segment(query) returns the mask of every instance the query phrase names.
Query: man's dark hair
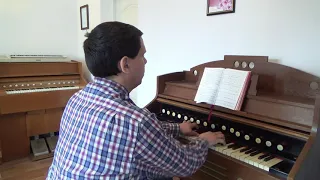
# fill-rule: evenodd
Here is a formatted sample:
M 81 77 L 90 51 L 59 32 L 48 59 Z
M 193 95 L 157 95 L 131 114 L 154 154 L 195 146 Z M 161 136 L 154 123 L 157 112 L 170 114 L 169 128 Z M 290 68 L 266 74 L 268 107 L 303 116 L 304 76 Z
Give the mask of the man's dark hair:
M 86 64 L 90 72 L 96 77 L 104 77 L 116 75 L 121 71 L 118 68 L 118 62 L 125 56 L 131 58 L 135 58 L 138 54 L 141 47 L 140 38 L 143 34 L 139 29 L 129 24 L 118 22 L 104 22 L 95 27 L 88 36 L 83 45 L 85 57 Z

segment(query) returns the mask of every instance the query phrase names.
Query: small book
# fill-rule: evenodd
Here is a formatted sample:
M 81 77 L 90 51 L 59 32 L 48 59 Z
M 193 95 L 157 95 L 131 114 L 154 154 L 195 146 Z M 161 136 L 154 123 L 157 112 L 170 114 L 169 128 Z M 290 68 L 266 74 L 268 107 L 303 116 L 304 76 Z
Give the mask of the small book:
M 204 70 L 197 92 L 194 100 L 198 103 L 206 103 L 219 106 L 233 110 L 240 110 L 249 84 L 251 75 L 251 71 L 247 71 L 231 69 L 227 68 L 207 68 L 207 66 Z

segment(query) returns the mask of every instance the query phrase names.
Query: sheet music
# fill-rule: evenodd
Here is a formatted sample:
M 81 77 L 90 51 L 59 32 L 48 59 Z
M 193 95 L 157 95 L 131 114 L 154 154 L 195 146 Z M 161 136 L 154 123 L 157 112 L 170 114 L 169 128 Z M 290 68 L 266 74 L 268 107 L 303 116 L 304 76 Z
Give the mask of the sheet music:
M 249 72 L 248 71 L 244 71 L 231 69 L 225 69 L 220 84 L 219 90 L 217 94 L 217 98 L 215 104 L 219 106 L 225 107 L 234 110 L 236 107 L 237 103 L 242 91 L 243 87 L 245 84 L 247 76 Z
M 205 68 L 199 85 L 197 93 L 195 97 L 195 101 L 198 103 L 205 102 L 205 103 L 214 104 L 216 99 L 217 93 L 222 75 L 224 70 L 224 68 Z

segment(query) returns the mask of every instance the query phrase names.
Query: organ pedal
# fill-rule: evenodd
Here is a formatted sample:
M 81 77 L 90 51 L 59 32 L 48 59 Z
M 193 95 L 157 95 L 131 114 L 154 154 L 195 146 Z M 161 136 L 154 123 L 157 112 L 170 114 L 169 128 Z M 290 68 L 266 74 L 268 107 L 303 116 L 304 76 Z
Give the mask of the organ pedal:
M 39 136 L 34 136 L 34 140 L 31 140 L 31 147 L 33 154 L 33 156 L 37 157 L 38 156 L 45 155 L 49 154 L 49 152 L 46 142 L 44 138 L 39 138 Z
M 55 148 L 58 140 L 58 135 L 55 135 L 55 133 L 51 132 L 49 136 L 47 135 L 34 136 L 33 139 L 34 140 L 30 140 L 30 144 L 32 152 L 31 159 L 32 160 L 34 161 L 51 157 L 53 157 Z
M 49 147 L 50 152 L 54 153 L 55 148 L 58 140 L 58 136 L 55 136 L 54 133 L 50 133 L 50 137 L 48 137 L 47 136 L 46 141 L 48 145 L 48 149 Z

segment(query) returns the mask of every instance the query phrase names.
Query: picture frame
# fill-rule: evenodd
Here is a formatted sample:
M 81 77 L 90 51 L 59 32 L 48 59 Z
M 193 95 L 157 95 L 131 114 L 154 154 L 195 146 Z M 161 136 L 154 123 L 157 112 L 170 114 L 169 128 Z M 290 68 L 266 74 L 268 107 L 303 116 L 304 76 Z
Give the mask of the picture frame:
M 235 4 L 236 0 L 207 0 L 207 16 L 222 14 L 233 13 L 235 12 Z
M 81 30 L 85 30 L 89 29 L 89 11 L 88 4 L 81 6 L 80 9 L 80 22 Z

